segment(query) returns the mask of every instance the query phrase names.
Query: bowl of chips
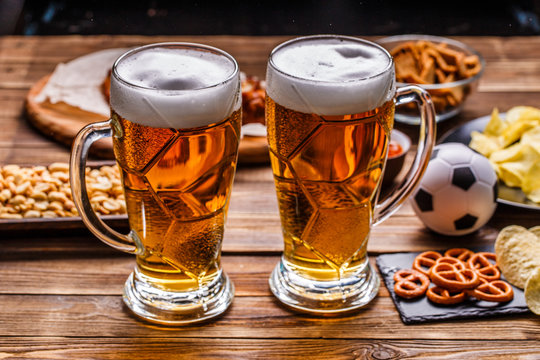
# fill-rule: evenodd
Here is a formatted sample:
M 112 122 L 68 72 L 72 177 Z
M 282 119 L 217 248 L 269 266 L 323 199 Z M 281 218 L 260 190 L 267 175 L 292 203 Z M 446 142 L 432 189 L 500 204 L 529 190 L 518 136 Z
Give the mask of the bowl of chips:
M 446 120 L 458 114 L 461 110 L 466 100 L 476 89 L 485 67 L 485 62 L 483 58 L 478 52 L 461 42 L 448 38 L 426 35 L 399 35 L 380 39 L 379 43 L 390 52 L 394 59 L 396 74 L 396 84 L 398 88 L 409 85 L 417 85 L 428 91 L 434 103 L 437 121 Z M 395 117 L 397 121 L 412 124 L 419 124 L 419 111 L 413 103 L 397 106 Z

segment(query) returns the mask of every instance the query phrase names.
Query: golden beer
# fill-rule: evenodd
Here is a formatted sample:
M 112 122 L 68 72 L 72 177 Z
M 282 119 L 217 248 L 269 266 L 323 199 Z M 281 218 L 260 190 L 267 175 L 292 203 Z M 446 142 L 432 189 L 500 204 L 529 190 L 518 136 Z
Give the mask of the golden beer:
M 229 200 L 236 167 L 241 125 L 241 101 L 239 69 L 235 60 L 227 53 L 209 46 L 186 43 L 161 43 L 144 46 L 128 51 L 114 63 L 111 74 L 110 98 L 111 118 L 107 121 L 89 125 L 81 130 L 74 141 L 70 176 L 74 201 L 85 224 L 99 239 L 115 248 L 136 255 L 136 268 L 124 284 L 123 302 L 139 317 L 159 324 L 178 325 L 201 321 L 220 315 L 231 305 L 234 294 L 234 286 L 221 268 L 220 255 Z M 85 185 L 85 163 L 90 144 L 100 138 L 112 136 L 115 157 L 121 171 L 130 230 L 128 235 L 117 233 L 100 220 L 90 207 Z
M 302 113 L 281 106 L 268 96 L 266 101 L 267 113 L 268 141 L 284 236 L 284 258 L 296 272 L 307 278 L 318 280 L 338 280 L 349 271 L 362 265 L 365 259 L 367 242 L 373 217 L 374 206 L 387 152 L 390 130 L 393 124 L 394 104 L 390 101 L 375 109 L 364 113 L 341 116 L 325 116 Z
M 396 88 L 393 62 L 389 53 L 378 45 L 352 37 L 327 35 L 317 35 L 288 40 L 273 50 L 268 61 L 267 74 L 266 119 L 271 163 L 275 184 L 284 241 L 284 253 L 269 279 L 271 291 L 284 304 L 297 310 L 310 313 L 333 314 L 354 310 L 369 303 L 377 294 L 380 280 L 367 259 L 367 246 L 371 227 L 395 211 L 417 184 L 428 160 L 434 138 L 434 116 L 424 100 L 425 92 L 418 88 L 398 91 L 411 96 L 396 101 L 406 103 L 417 97 L 429 122 L 429 133 L 420 140 L 431 142 L 427 146 L 421 145 L 414 166 L 396 192 L 379 204 L 378 199 L 394 118 Z M 426 124 L 424 114 L 421 123 Z
M 219 260 L 228 203 L 236 165 L 241 121 L 240 110 L 235 111 L 229 118 L 216 124 L 194 129 L 177 129 L 155 128 L 133 123 L 117 114 L 113 108 L 112 117 L 114 133 L 113 140 L 115 155 L 122 174 L 130 228 L 137 233 L 146 250 L 144 254 L 137 256 L 137 264 L 142 274 L 152 278 L 154 283 L 160 283 L 161 287 L 181 291 L 190 291 L 212 281 L 220 267 Z

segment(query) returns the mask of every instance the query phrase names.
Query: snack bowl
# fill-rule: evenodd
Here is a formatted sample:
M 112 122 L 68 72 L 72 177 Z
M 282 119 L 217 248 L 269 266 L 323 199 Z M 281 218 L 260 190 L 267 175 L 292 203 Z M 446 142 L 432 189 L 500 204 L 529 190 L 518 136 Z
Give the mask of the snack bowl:
M 485 67 L 485 61 L 480 53 L 463 43 L 449 38 L 427 35 L 398 35 L 381 39 L 377 42 L 393 55 L 396 69 L 396 87 L 401 87 L 411 85 L 418 85 L 427 91 L 431 96 L 436 110 L 436 120 L 441 121 L 451 118 L 460 112 L 469 96 L 477 89 L 478 83 L 483 74 Z M 396 108 L 395 119 L 400 122 L 411 124 L 419 124 L 418 111 L 415 106 L 404 105 Z M 422 53 L 416 53 L 416 67 L 411 67 L 411 56 L 405 54 L 403 49 L 412 43 L 418 46 L 421 41 L 432 43 L 434 47 Z M 413 69 L 417 72 L 427 76 L 410 75 L 408 69 Z M 425 65 L 432 62 L 431 66 Z
M 390 147 L 382 182 L 382 185 L 385 187 L 391 185 L 400 173 L 403 167 L 406 156 L 411 146 L 411 139 L 404 133 L 394 128 L 391 133 Z M 393 147 L 396 147 L 396 144 L 399 145 L 399 151 L 394 151 Z

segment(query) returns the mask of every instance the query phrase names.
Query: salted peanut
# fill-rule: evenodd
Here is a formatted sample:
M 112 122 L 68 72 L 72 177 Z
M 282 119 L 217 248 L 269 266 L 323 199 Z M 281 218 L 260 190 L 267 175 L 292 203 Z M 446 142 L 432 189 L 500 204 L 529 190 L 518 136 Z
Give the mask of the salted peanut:
M 111 212 L 116 212 L 120 210 L 121 208 L 121 206 L 118 201 L 117 201 L 109 199 L 103 202 L 102 207 L 106 209 Z
M 91 190 L 98 191 L 102 191 L 106 192 L 112 189 L 112 184 L 108 181 L 106 182 L 98 182 L 90 185 L 89 187 Z
M 23 216 L 25 218 L 40 218 L 41 216 L 41 212 L 36 210 L 29 210 L 25 212 Z
M 52 177 L 60 180 L 64 182 L 68 182 L 69 180 L 69 173 L 65 172 L 55 171 L 56 172 L 52 172 L 51 175 Z
M 48 170 L 52 173 L 57 171 L 62 172 L 68 173 L 69 171 L 69 164 L 67 163 L 56 162 L 54 163 L 53 163 L 48 166 Z
M 35 185 L 34 188 L 35 191 L 46 192 L 50 191 L 52 187 L 51 184 L 47 183 L 39 183 Z
M 24 217 L 20 214 L 6 213 L 2 213 L 1 215 L 0 213 L 0 218 L 3 219 L 21 219 Z
M 9 203 L 10 204 L 14 206 L 18 205 L 23 204 L 26 202 L 26 197 L 22 195 L 16 195 L 16 196 L 12 198 L 8 201 Z
M 34 174 L 39 175 L 48 169 L 44 166 L 33 166 L 32 169 L 34 173 Z
M 19 172 L 21 168 L 17 165 L 5 165 L 3 168 L 4 173 L 9 175 L 13 175 Z
M 68 199 L 63 205 L 64 205 L 64 209 L 70 211 L 74 208 L 75 208 L 75 205 L 73 201 Z
M 60 211 L 63 210 L 63 203 L 62 203 L 58 201 L 51 201 L 48 206 L 48 210 L 56 211 Z
M 43 201 L 48 199 L 48 197 L 46 193 L 41 191 L 37 191 L 35 190 L 30 194 L 30 198 L 31 198 L 37 201 Z
M 91 203 L 101 203 L 107 200 L 109 200 L 109 197 L 105 195 L 95 195 L 91 197 L 90 200 Z
M 20 183 L 16 188 L 15 194 L 23 194 L 29 191 L 31 187 L 31 185 L 30 181 L 27 181 Z
M 48 201 L 38 201 L 33 204 L 34 209 L 41 211 L 45 211 L 48 209 L 49 203 Z
M 53 191 L 48 194 L 48 200 L 52 202 L 59 202 L 64 203 L 69 200 L 68 199 L 65 193 L 64 193 L 60 191 Z
M 7 202 L 12 196 L 12 192 L 8 189 L 4 189 L 0 191 L 0 201 L 3 203 Z
M 58 216 L 55 212 L 51 210 L 47 210 L 47 211 L 42 212 L 42 217 L 45 218 L 57 218 Z

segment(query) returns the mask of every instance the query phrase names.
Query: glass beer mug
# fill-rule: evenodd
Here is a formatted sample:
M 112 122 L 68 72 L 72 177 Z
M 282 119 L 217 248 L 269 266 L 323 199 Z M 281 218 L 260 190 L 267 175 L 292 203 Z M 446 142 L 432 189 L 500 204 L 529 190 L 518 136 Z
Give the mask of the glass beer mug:
M 380 280 L 368 262 L 367 245 L 371 228 L 393 214 L 416 187 L 427 165 L 435 139 L 435 114 L 429 95 L 419 87 L 412 86 L 396 90 L 393 59 L 385 49 L 373 43 L 352 37 L 324 35 L 302 37 L 285 42 L 274 49 L 269 57 L 267 75 L 266 119 L 271 162 L 277 195 L 284 241 L 284 253 L 269 280 L 271 290 L 280 301 L 291 308 L 308 313 L 329 314 L 351 311 L 367 304 L 377 295 Z M 413 101 L 420 105 L 421 122 L 418 149 L 411 168 L 403 181 L 392 194 L 379 203 L 378 198 L 388 152 L 388 146 L 393 126 L 395 106 Z
M 117 249 L 136 255 L 136 267 L 125 284 L 123 298 L 126 305 L 137 315 L 152 322 L 173 325 L 199 321 L 214 317 L 224 312 L 232 302 L 234 291 L 233 285 L 221 268 L 220 255 L 227 209 L 236 167 L 241 123 L 241 100 L 239 70 L 234 58 L 221 50 L 204 45 L 181 43 L 163 43 L 144 46 L 127 52 L 116 61 L 112 68 L 110 96 L 111 118 L 103 122 L 91 124 L 81 130 L 74 141 L 70 166 L 70 178 L 74 201 L 85 224 L 99 239 Z M 94 141 L 112 135 L 115 158 L 120 169 L 125 196 L 130 232 L 126 235 L 117 232 L 107 226 L 92 210 L 85 182 L 85 169 L 88 150 Z

